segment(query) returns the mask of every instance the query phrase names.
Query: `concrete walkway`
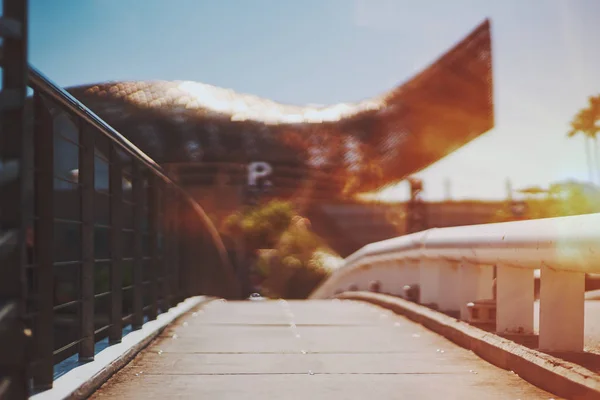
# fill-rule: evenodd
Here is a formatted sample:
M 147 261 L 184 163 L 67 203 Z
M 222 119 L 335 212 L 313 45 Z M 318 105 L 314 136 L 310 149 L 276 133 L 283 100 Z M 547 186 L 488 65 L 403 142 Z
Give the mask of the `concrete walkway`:
M 406 319 L 372 305 L 348 301 L 297 301 L 213 302 L 203 308 L 190 313 L 165 332 L 132 362 L 99 389 L 92 399 L 287 399 L 335 400 L 342 399 L 550 399 L 555 397 L 529 384 L 510 372 L 498 369 L 445 339 Z

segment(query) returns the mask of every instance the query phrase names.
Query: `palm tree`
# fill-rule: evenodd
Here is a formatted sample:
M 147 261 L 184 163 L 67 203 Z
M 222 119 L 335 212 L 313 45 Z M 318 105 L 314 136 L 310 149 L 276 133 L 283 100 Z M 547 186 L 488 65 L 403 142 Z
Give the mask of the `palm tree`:
M 594 182 L 593 164 L 595 164 L 597 173 L 600 172 L 600 157 L 598 145 L 597 136 L 600 131 L 600 126 L 597 124 L 600 123 L 600 95 L 589 97 L 589 106 L 579 111 L 571 122 L 571 129 L 567 135 L 570 138 L 579 134 L 583 134 L 585 141 L 586 158 L 587 158 L 589 178 L 592 183 Z M 590 146 L 590 142 L 594 142 L 594 157 L 595 163 L 592 162 L 592 152 Z
M 596 169 L 599 175 L 598 176 L 600 180 L 600 151 L 598 139 L 598 134 L 600 131 L 600 95 L 590 97 L 590 110 L 591 118 L 593 121 L 593 127 L 592 132 L 594 144 L 594 155 L 596 163 Z

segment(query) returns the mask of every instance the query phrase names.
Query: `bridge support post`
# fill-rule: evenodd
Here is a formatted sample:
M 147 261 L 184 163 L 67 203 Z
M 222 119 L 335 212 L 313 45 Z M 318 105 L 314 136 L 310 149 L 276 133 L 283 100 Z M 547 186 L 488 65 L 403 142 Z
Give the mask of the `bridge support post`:
M 460 305 L 457 291 L 458 287 L 458 264 L 440 259 L 424 260 L 419 267 L 420 275 L 419 279 L 420 291 L 420 303 L 424 305 L 431 306 L 441 311 L 448 312 L 458 312 Z
M 497 272 L 497 304 L 496 329 L 498 333 L 521 334 L 533 334 L 533 324 L 534 316 L 533 312 L 534 300 L 534 279 L 533 270 L 522 268 L 498 265 Z
M 492 288 L 493 280 L 493 266 L 479 265 L 467 262 L 461 262 L 459 269 L 458 293 L 460 297 L 460 320 L 469 320 L 469 311 L 467 304 L 474 301 L 493 298 Z
M 460 264 L 456 262 L 452 262 L 444 260 L 439 260 L 437 268 L 438 270 L 438 300 L 437 302 L 439 311 L 458 314 L 461 306 L 461 295 L 459 291 L 460 280 L 459 279 Z
M 549 351 L 565 351 L 582 352 L 584 345 L 584 328 L 585 274 L 579 272 L 561 271 L 553 270 L 544 266 L 541 270 L 540 283 L 541 283 L 540 292 L 539 349 Z
M 439 291 L 439 277 L 438 260 L 428 260 L 426 259 L 420 262 L 419 271 L 420 299 L 420 303 L 424 305 L 432 305 L 437 304 Z

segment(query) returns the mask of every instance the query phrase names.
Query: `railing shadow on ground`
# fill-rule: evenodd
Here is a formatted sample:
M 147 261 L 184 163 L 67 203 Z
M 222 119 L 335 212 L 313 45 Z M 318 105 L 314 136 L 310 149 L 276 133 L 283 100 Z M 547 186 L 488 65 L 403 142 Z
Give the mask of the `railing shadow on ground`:
M 122 337 L 188 297 L 201 294 L 230 298 L 238 298 L 239 286 L 221 238 L 202 208 L 152 160 L 78 101 L 30 66 L 28 84 L 34 93 L 25 104 L 26 125 L 24 131 L 20 184 L 24 194 L 20 205 L 24 213 L 22 229 L 23 272 L 25 284 L 24 320 L 32 341 L 29 357 L 30 383 L 33 393 L 51 388 L 54 379 L 66 371 L 93 359 L 96 353 L 110 344 L 119 343 Z M 0 354 L 15 342 L 0 343 Z

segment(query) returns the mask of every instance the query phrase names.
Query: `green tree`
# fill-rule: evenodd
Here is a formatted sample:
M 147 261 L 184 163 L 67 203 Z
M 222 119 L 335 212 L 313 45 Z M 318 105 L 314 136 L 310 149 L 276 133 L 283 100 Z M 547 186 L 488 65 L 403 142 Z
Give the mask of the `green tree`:
M 262 252 L 258 262 L 264 274 L 263 289 L 269 297 L 298 299 L 305 298 L 329 275 L 329 270 L 320 256 L 320 252 L 329 252 L 321 238 L 312 232 L 303 217 L 295 216 L 288 228 L 280 237 L 272 252 Z
M 306 298 L 319 283 L 330 274 L 323 257 L 319 254 L 323 252 L 331 253 L 320 238 L 310 230 L 310 224 L 306 219 L 300 216 L 289 202 L 275 200 L 260 206 L 247 208 L 226 218 L 223 224 L 223 231 L 239 242 L 243 242 L 246 254 L 252 254 L 253 273 L 260 275 L 263 294 L 275 298 Z
M 226 234 L 244 239 L 247 247 L 250 251 L 262 248 L 272 248 L 291 223 L 295 215 L 295 211 L 290 203 L 278 200 L 274 200 L 263 206 L 247 208 L 241 212 L 235 213 L 227 217 L 224 221 L 224 225 L 223 229 Z

